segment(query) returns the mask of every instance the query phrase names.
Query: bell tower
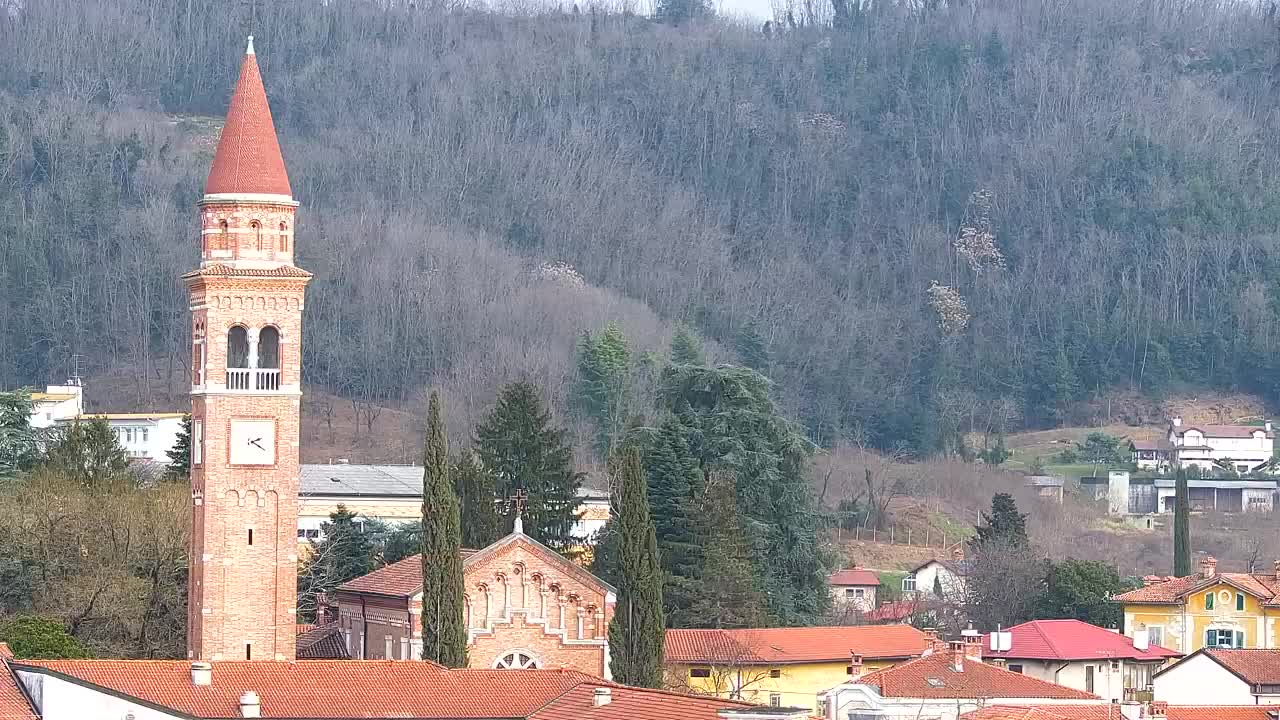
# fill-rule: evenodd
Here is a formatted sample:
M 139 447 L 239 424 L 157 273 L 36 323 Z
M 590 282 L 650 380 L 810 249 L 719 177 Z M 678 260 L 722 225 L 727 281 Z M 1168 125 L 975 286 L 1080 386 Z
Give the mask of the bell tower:
M 296 627 L 296 544 L 302 311 L 305 287 L 311 275 L 293 265 L 295 203 L 250 37 L 200 206 L 200 268 L 182 276 L 189 290 L 192 331 L 192 421 L 191 444 L 192 521 L 188 613 L 188 657 L 200 660 L 294 660 Z

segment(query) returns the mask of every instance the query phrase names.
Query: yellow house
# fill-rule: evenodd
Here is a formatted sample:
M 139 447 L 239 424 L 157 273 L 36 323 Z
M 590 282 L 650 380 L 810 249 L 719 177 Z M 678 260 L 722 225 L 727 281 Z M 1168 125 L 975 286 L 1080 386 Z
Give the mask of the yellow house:
M 922 656 L 934 644 L 931 636 L 908 625 L 883 625 L 879 626 L 767 628 L 723 630 L 711 629 L 673 629 L 666 632 L 664 650 L 667 686 L 673 689 L 775 706 L 812 708 L 820 712 L 821 700 L 827 690 L 848 681 L 850 677 Z
M 1207 557 L 1202 561 L 1199 573 L 1181 578 L 1144 577 L 1144 587 L 1116 596 L 1115 600 L 1123 606 L 1125 634 L 1130 637 L 1145 630 L 1149 643 L 1189 654 L 1206 647 L 1245 648 L 1277 648 L 1276 620 L 1280 618 L 1280 562 L 1272 573 L 1218 573 L 1215 558 Z

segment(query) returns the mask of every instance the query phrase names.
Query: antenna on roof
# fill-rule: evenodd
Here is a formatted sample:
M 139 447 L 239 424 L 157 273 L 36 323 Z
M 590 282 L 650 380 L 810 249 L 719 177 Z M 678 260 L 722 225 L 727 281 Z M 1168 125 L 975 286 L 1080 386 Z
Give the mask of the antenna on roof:
M 80 370 L 80 362 L 83 357 L 81 354 L 74 354 L 71 356 L 72 364 L 72 373 L 68 380 L 68 384 L 72 386 L 82 386 L 82 380 Z

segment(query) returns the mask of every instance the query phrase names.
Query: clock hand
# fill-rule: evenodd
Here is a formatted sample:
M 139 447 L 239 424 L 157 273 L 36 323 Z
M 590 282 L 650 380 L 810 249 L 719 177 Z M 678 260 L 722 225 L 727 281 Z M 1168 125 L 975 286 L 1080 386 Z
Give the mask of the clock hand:
M 263 446 L 260 444 L 261 438 L 249 439 L 247 443 L 256 447 L 261 450 L 264 450 Z

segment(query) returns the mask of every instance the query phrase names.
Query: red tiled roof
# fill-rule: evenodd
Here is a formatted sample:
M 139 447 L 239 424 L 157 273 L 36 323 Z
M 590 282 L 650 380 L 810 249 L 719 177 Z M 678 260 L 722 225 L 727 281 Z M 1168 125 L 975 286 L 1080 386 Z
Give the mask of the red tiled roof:
M 962 661 L 963 672 L 957 672 L 952 665 L 952 652 L 942 651 L 928 656 L 869 674 L 861 678 L 858 682 L 877 687 L 882 697 L 913 698 L 1036 698 L 1059 699 L 1099 699 L 1095 695 L 992 666 L 969 657 Z
M 421 555 L 417 554 L 380 568 L 366 575 L 355 578 L 339 586 L 338 590 L 345 591 L 367 593 L 399 597 L 410 597 L 422 591 L 422 578 Z M 460 553 L 465 560 L 477 551 L 463 548 Z
M 1171 604 L 1180 603 L 1185 596 L 1202 588 L 1222 582 L 1229 584 L 1260 599 L 1265 603 L 1270 604 L 1280 602 L 1276 597 L 1280 584 L 1274 574 L 1218 573 L 1211 578 L 1205 578 L 1198 574 L 1180 578 L 1173 578 L 1121 594 L 1113 599 L 1118 602 L 1136 604 Z
M 778 664 L 848 660 L 854 652 L 868 659 L 919 657 L 931 644 L 925 633 L 907 625 L 883 625 L 878 626 L 797 627 L 722 630 L 710 629 L 676 629 L 665 631 L 664 656 L 668 662 L 691 664 L 712 664 L 730 662 L 741 664 Z
M 994 652 L 990 650 L 990 635 L 983 638 L 983 657 L 1049 660 L 1127 659 L 1157 661 L 1182 655 L 1157 645 L 1141 651 L 1134 647 L 1132 639 L 1115 632 L 1074 619 L 1032 621 L 1006 629 L 1012 636 L 1011 650 L 1007 652 Z
M 1109 703 L 1093 705 L 1046 705 L 1024 706 L 994 705 L 960 715 L 960 720 L 1121 720 L 1124 716 L 1119 705 Z M 1167 706 L 1165 720 L 1274 720 L 1274 713 L 1279 709 L 1274 706 Z
M 308 278 L 312 277 L 312 273 L 293 266 L 285 265 L 269 268 L 239 268 L 220 263 L 208 265 L 182 275 L 182 279 L 211 276 L 281 277 Z
M 1280 685 L 1280 649 L 1227 649 L 1205 648 L 1202 652 L 1251 685 Z
M 874 609 L 863 613 L 863 619 L 873 622 L 901 622 L 918 613 L 927 612 L 936 609 L 941 605 L 941 601 L 937 601 L 920 598 L 909 598 L 885 603 Z
M 17 683 L 16 678 L 8 672 L 6 657 L 13 657 L 5 643 L 0 643 L 0 720 L 37 720 L 37 717 Z
M 861 568 L 854 568 L 841 570 L 831 575 L 828 579 L 828 585 L 844 586 L 848 585 L 865 586 L 879 586 L 879 579 L 875 572 Z
M 212 685 L 197 688 L 190 683 L 190 663 L 181 661 L 60 660 L 21 663 L 19 669 L 44 672 L 100 688 L 196 718 L 239 718 L 239 697 L 252 689 L 261 699 L 261 718 L 310 718 L 315 719 L 383 718 L 456 719 L 525 718 L 536 720 L 715 720 L 718 709 L 747 706 L 740 702 L 627 687 L 568 670 L 449 670 L 428 662 L 382 661 L 338 661 L 272 662 L 221 661 L 212 663 Z M 609 688 L 612 702 L 596 709 L 591 703 L 595 688 Z M 22 716 L 19 720 L 34 720 L 34 716 Z
M 291 189 L 264 87 L 255 55 L 250 52 L 245 55 L 236 87 L 233 93 L 212 166 L 206 183 L 205 194 L 234 193 L 273 194 L 291 196 Z
M 1266 431 L 1265 427 L 1261 426 L 1233 425 L 1193 425 L 1175 429 L 1175 434 L 1182 435 L 1191 430 L 1196 430 L 1208 438 L 1224 438 L 1247 439 L 1253 437 L 1254 432 L 1261 432 L 1272 438 L 1272 433 Z

